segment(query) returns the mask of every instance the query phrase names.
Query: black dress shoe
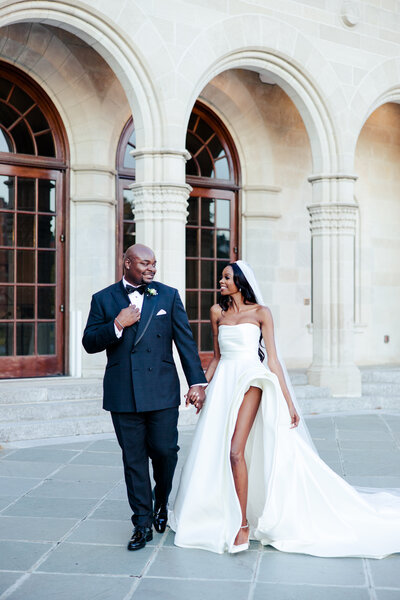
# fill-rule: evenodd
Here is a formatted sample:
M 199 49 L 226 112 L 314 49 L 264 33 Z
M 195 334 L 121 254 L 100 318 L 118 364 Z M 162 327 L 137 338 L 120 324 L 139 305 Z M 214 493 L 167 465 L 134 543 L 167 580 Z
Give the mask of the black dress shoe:
M 138 550 L 146 546 L 146 542 L 153 540 L 153 535 L 151 527 L 139 526 L 135 526 L 132 537 L 128 544 L 127 548 L 131 551 Z
M 155 530 L 159 533 L 164 533 L 166 528 L 168 515 L 167 509 L 167 505 L 162 505 L 154 510 L 153 522 Z

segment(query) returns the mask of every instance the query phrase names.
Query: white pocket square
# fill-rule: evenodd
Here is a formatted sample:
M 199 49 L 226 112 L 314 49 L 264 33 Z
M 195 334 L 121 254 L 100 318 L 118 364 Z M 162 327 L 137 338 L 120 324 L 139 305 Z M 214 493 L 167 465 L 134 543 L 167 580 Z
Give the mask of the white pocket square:
M 160 309 L 156 315 L 156 316 L 165 315 L 166 313 L 167 312 L 163 309 Z

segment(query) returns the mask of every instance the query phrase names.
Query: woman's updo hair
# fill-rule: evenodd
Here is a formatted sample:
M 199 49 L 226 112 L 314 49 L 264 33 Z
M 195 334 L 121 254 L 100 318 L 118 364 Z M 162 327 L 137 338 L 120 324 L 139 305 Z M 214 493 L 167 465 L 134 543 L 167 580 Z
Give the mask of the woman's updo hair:
M 227 265 L 231 267 L 233 271 L 233 281 L 236 286 L 242 295 L 245 304 L 257 304 L 257 300 L 253 290 L 239 266 L 234 262 Z M 231 297 L 221 295 L 219 299 L 219 304 L 222 310 L 226 312 L 231 304 Z M 265 359 L 265 354 L 262 349 L 262 333 L 260 336 L 258 353 L 261 363 Z

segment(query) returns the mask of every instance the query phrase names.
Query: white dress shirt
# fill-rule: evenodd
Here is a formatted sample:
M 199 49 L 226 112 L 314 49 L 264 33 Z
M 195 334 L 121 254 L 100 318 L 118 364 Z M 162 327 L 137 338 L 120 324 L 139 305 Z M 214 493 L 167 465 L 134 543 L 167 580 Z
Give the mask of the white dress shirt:
M 130 303 L 136 307 L 141 313 L 142 306 L 143 304 L 144 294 L 140 294 L 138 291 L 134 291 L 128 295 Z M 116 335 L 118 339 L 122 336 L 123 330 L 119 330 L 117 326 L 114 321 L 114 327 Z M 125 278 L 123 277 L 122 281 L 124 286 L 129 285 Z

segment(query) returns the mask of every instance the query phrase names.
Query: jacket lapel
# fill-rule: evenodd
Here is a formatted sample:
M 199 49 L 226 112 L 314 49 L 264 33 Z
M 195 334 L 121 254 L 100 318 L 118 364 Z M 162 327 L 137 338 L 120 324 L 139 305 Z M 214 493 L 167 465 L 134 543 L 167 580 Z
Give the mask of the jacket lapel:
M 156 308 L 158 304 L 158 294 L 154 296 L 145 293 L 144 296 L 143 303 L 140 320 L 138 326 L 134 342 L 134 346 L 138 344 L 144 335 L 147 329 L 154 314 Z M 154 283 L 153 283 L 148 286 L 159 291 Z
M 122 282 L 122 280 L 120 280 L 114 287 L 111 292 L 120 307 L 123 308 L 129 306 L 130 302 L 129 297 Z

